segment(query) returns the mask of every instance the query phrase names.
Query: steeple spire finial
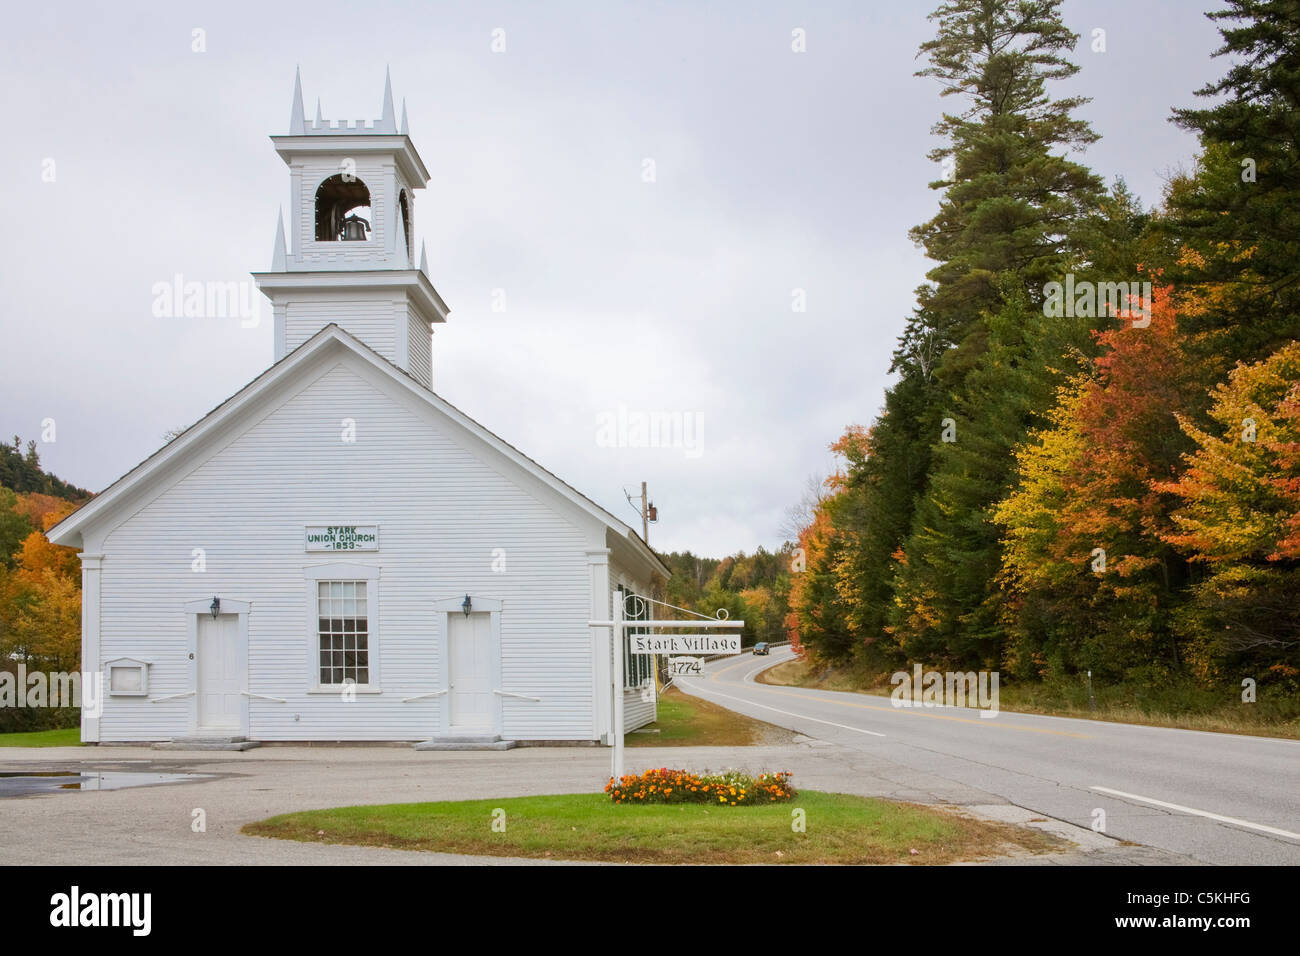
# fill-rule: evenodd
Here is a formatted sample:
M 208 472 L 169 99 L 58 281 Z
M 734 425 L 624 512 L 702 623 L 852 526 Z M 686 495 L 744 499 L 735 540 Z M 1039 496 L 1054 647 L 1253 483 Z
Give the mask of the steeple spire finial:
M 402 135 L 408 135 L 407 111 L 405 98 L 403 98 L 403 102 L 401 122 L 399 133 Z
M 318 96 L 316 106 L 316 114 L 314 127 L 317 129 L 323 128 L 325 124 L 322 114 L 320 98 Z
M 422 240 L 419 270 L 428 276 L 427 243 Z
M 305 119 L 300 74 L 300 68 L 296 68 L 293 100 L 289 134 L 294 135 L 305 135 Z
M 276 233 L 271 272 L 283 272 L 287 271 L 286 263 L 287 255 L 283 216 L 282 207 L 278 213 Z
M 386 73 L 381 120 L 380 121 L 381 131 L 387 133 L 397 133 L 397 128 L 395 120 L 390 70 L 386 67 Z

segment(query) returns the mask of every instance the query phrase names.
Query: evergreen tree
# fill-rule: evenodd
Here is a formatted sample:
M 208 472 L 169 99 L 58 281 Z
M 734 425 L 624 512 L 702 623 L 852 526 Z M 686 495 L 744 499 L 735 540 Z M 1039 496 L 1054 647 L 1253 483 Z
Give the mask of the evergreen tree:
M 1259 361 L 1295 337 L 1300 311 L 1300 3 L 1295 0 L 1225 0 L 1227 8 L 1206 15 L 1219 22 L 1224 43 L 1215 56 L 1232 55 L 1236 62 L 1222 79 L 1197 91 L 1198 96 L 1227 98 L 1209 109 L 1174 109 L 1173 122 L 1200 135 L 1205 150 L 1197 176 L 1171 191 L 1172 229 L 1196 251 L 1173 276 L 1176 286 L 1208 299 L 1216 294 L 1215 287 L 1232 287 L 1231 302 L 1189 318 L 1188 330 L 1202 334 L 1204 351 L 1234 360 Z
M 938 263 L 927 275 L 933 284 L 919 289 L 917 314 L 907 334 L 920 343 L 927 333 L 946 349 L 936 365 L 940 404 L 921 416 L 929 430 L 922 438 L 931 448 L 929 472 L 896 567 L 890 629 L 909 657 L 971 664 L 996 662 L 1000 654 L 999 617 L 990 599 L 1000 562 L 997 531 L 990 512 L 1009 490 L 1014 451 L 1062 381 L 1085 355 L 1095 320 L 1044 319 L 1045 286 L 1087 262 L 1083 221 L 1100 215 L 1103 196 L 1099 178 L 1063 154 L 1097 139 L 1086 123 L 1070 116 L 1084 99 L 1048 97 L 1046 83 L 1073 75 L 1079 69 L 1063 57 L 1079 38 L 1063 25 L 1055 0 L 1011 4 L 994 0 L 953 0 L 935 11 L 939 34 L 921 48 L 932 64 L 918 75 L 939 77 L 945 95 L 964 95 L 969 107 L 961 116 L 946 114 L 933 130 L 948 140 L 931 158 L 949 161 L 954 172 L 937 215 L 911 233 Z

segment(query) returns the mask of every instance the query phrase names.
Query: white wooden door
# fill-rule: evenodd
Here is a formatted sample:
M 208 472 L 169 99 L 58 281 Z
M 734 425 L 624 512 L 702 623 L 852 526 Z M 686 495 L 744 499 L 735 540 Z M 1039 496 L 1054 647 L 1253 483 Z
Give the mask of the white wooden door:
M 450 613 L 448 626 L 451 727 L 456 730 L 488 731 L 492 729 L 494 697 L 492 681 L 494 677 L 495 649 L 492 644 L 490 612 L 475 612 L 467 616 L 462 613 Z
M 215 619 L 209 614 L 199 615 L 197 633 L 197 671 L 198 731 L 232 733 L 240 730 L 242 675 L 242 657 L 239 641 L 238 615 L 229 614 L 218 615 Z

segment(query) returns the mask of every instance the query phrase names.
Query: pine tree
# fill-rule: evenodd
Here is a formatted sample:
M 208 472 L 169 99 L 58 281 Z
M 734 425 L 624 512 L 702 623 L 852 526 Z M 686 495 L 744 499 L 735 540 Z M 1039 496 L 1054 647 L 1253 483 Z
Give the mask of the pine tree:
M 1215 286 L 1233 286 L 1232 300 L 1221 309 L 1206 311 L 1187 327 L 1204 335 L 1204 352 L 1252 362 L 1262 360 L 1294 336 L 1300 311 L 1300 3 L 1295 0 L 1225 0 L 1227 8 L 1206 15 L 1225 24 L 1219 27 L 1224 43 L 1215 56 L 1233 55 L 1236 62 L 1222 79 L 1196 92 L 1202 97 L 1227 97 L 1218 105 L 1203 109 L 1175 109 L 1173 122 L 1199 134 L 1205 150 L 1197 175 L 1171 191 L 1172 229 L 1197 252 L 1172 276 L 1177 286 L 1207 299 Z
M 928 333 L 946 348 L 935 368 L 940 406 L 919 417 L 932 429 L 922 437 L 932 447 L 928 474 L 896 566 L 891 632 L 910 657 L 974 664 L 998 661 L 1002 628 L 991 596 L 1001 557 L 991 511 L 1009 490 L 1014 451 L 1060 384 L 1084 356 L 1093 324 L 1043 318 L 1044 286 L 1087 260 L 1081 223 L 1100 212 L 1103 197 L 1099 178 L 1063 154 L 1097 139 L 1086 123 L 1070 116 L 1082 98 L 1050 99 L 1045 84 L 1078 72 L 1064 55 L 1079 39 L 1061 23 L 1057 2 L 1004 3 L 993 0 L 954 0 L 935 11 L 939 35 L 921 48 L 933 64 L 918 75 L 940 78 L 944 95 L 966 96 L 970 108 L 961 116 L 946 114 L 933 130 L 948 140 L 931 158 L 950 161 L 954 172 L 938 214 L 911 234 L 938 263 L 927 275 L 933 284 L 919 290 L 917 313 L 907 335 L 919 342 Z

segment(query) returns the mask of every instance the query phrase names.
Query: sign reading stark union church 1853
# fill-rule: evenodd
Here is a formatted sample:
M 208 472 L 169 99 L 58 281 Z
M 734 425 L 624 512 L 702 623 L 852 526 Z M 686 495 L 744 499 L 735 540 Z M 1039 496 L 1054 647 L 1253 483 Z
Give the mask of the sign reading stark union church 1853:
M 374 525 L 339 525 L 335 526 L 307 526 L 305 530 L 305 546 L 307 551 L 375 551 L 379 550 L 378 539 L 378 527 Z

